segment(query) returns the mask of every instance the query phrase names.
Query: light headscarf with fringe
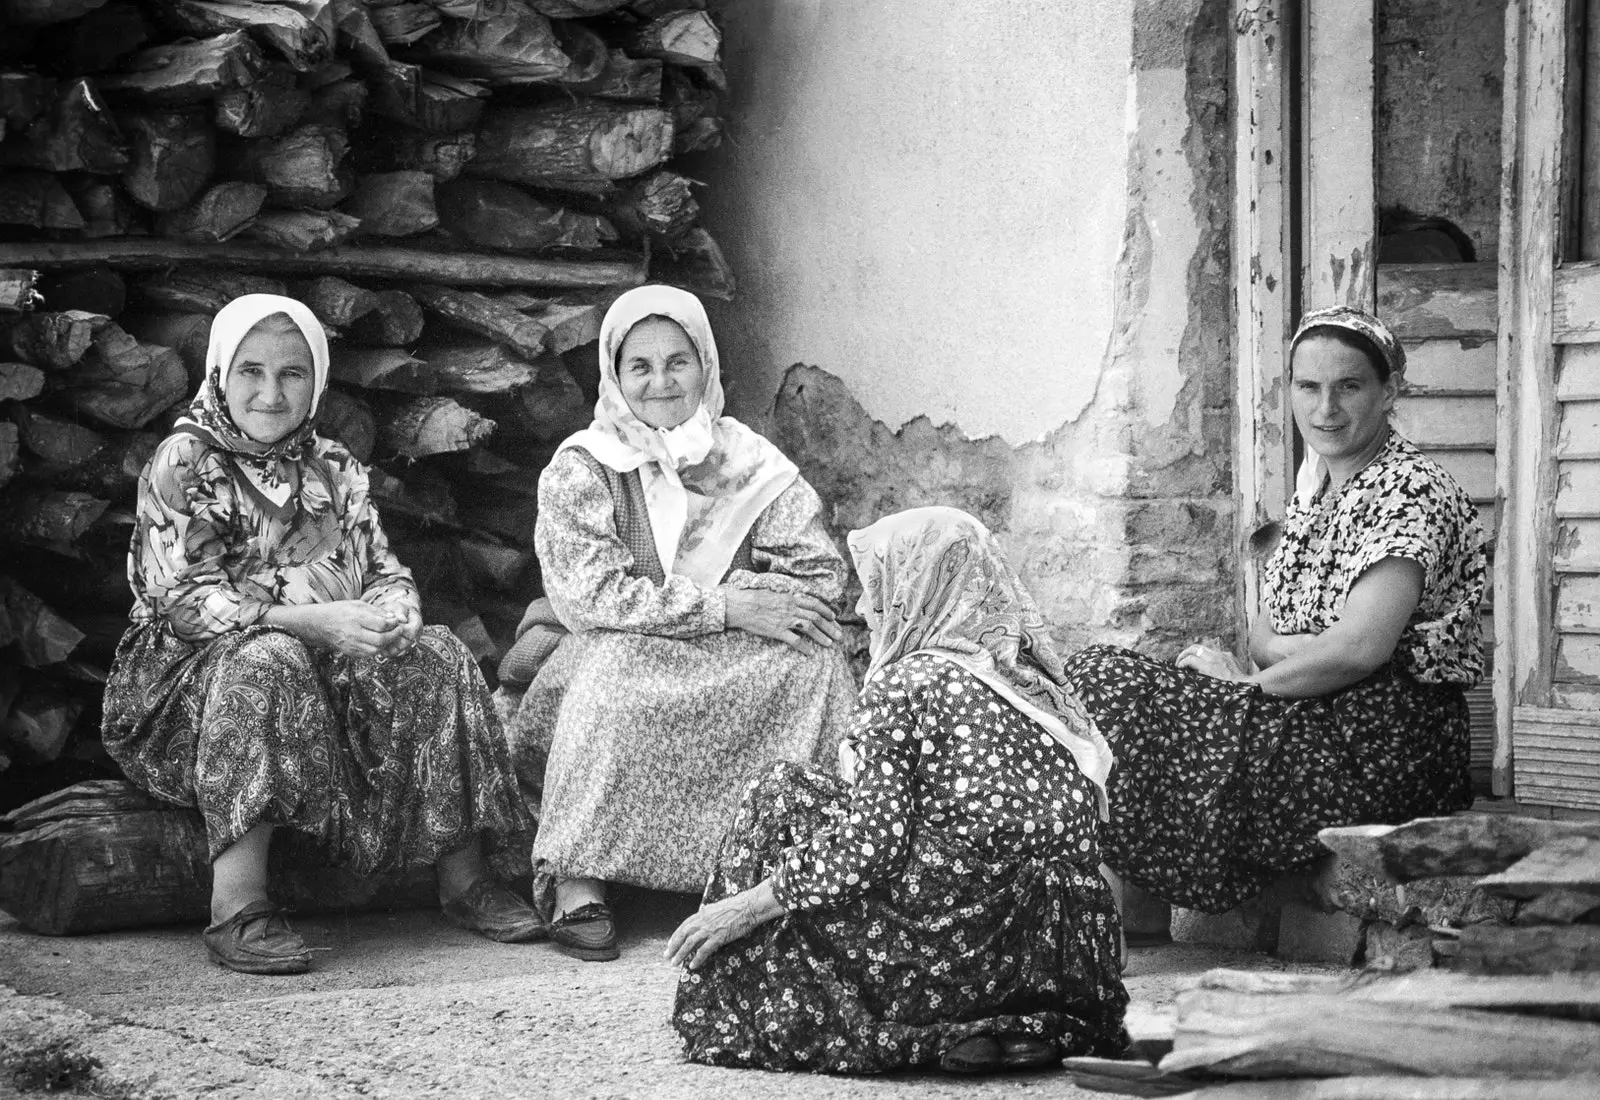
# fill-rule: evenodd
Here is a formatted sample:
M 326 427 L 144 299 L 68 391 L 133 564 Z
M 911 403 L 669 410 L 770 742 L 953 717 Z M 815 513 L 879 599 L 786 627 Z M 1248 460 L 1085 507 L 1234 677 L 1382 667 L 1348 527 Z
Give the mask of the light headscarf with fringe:
M 603 321 L 599 341 L 599 394 L 592 425 L 565 439 L 558 450 L 578 446 L 616 473 L 639 471 L 657 553 L 664 571 L 712 587 L 721 582 L 739 547 L 761 514 L 798 476 L 798 468 L 770 442 L 735 419 L 722 415 L 724 400 L 717 350 L 704 308 L 694 295 L 671 286 L 651 285 L 627 291 L 612 304 Z M 629 407 L 620 387 L 617 360 L 623 341 L 635 325 L 651 316 L 672 320 L 686 333 L 704 367 L 704 384 L 697 411 L 684 423 L 671 429 L 655 429 L 638 418 Z
M 216 314 L 211 325 L 204 380 L 188 411 L 174 424 L 174 431 L 190 434 L 227 453 L 244 479 L 245 487 L 269 513 L 284 519 L 295 510 L 301 485 L 301 460 L 314 434 L 313 426 L 327 385 L 329 370 L 328 342 L 321 324 L 309 307 L 292 298 L 269 294 L 249 294 L 233 299 Z M 277 314 L 289 316 L 311 350 L 313 369 L 313 398 L 305 420 L 280 440 L 267 445 L 250 437 L 235 423 L 228 410 L 226 395 L 227 377 L 239 345 L 258 323 Z
M 1034 602 L 1000 552 L 987 528 L 967 513 L 948 507 L 923 507 L 896 513 L 848 535 L 848 543 L 869 606 L 870 648 L 869 681 L 890 664 L 914 653 L 929 653 L 965 668 L 1038 725 L 1071 755 L 1081 772 L 1095 785 L 1102 820 L 1107 818 L 1106 782 L 1113 760 L 1111 749 L 1068 684 L 1063 665 Z

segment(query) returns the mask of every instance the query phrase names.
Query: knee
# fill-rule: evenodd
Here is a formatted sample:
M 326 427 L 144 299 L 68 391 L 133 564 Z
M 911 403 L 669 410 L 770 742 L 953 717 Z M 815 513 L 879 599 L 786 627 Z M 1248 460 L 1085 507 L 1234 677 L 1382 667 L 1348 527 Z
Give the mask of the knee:
M 292 634 L 275 628 L 252 632 L 240 641 L 234 651 L 234 660 L 242 676 L 252 678 L 259 676 L 273 683 L 314 675 L 315 665 L 314 659 L 307 645 Z

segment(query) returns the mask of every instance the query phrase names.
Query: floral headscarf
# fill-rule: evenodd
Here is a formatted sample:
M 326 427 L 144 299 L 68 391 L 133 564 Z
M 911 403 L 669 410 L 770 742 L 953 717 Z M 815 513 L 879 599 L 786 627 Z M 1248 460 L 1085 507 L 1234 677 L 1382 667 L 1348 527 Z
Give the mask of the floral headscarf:
M 298 300 L 271 294 L 246 294 L 231 301 L 216 314 L 211 326 L 204 382 L 185 415 L 178 420 L 173 429 L 195 435 L 212 446 L 228 452 L 249 488 L 269 511 L 281 516 L 293 511 L 301 483 L 299 465 L 313 434 L 313 425 L 328 381 L 329 357 L 326 335 L 314 313 Z M 258 443 L 237 426 L 228 410 L 226 396 L 227 374 L 240 343 L 259 322 L 277 314 L 288 315 L 309 344 L 313 365 L 313 400 L 304 423 L 273 444 Z
M 798 469 L 771 443 L 732 417 L 722 416 L 724 397 L 717 350 L 703 306 L 694 295 L 670 286 L 651 285 L 630 290 L 615 301 L 603 320 L 599 342 L 600 392 L 591 426 L 565 439 L 560 449 L 578 446 L 619 474 L 639 470 L 658 556 L 664 572 L 685 576 L 710 587 L 720 583 L 743 540 L 761 514 L 798 476 Z M 619 386 L 617 355 L 630 329 L 647 317 L 662 317 L 677 323 L 688 336 L 704 367 L 704 386 L 698 409 L 684 424 L 665 430 L 653 428 L 633 414 Z
M 999 552 L 989 531 L 970 515 L 949 507 L 926 507 L 900 512 L 849 534 L 848 543 L 869 606 L 870 652 L 869 680 L 892 663 L 914 653 L 930 653 L 963 666 L 1042 727 L 1072 755 L 1080 770 L 1097 788 L 1102 817 L 1106 817 L 1106 781 L 1112 762 L 1111 750 L 1068 685 L 1063 666 L 1033 600 Z
M 1397 386 L 1403 381 L 1406 362 L 1404 347 L 1388 327 L 1374 315 L 1357 307 L 1335 306 L 1310 311 L 1303 315 L 1290 344 L 1291 365 L 1294 352 L 1304 338 L 1318 330 L 1342 329 L 1356 335 L 1383 359 L 1391 379 Z M 1296 475 L 1295 500 L 1307 507 L 1330 475 L 1325 461 L 1308 447 Z

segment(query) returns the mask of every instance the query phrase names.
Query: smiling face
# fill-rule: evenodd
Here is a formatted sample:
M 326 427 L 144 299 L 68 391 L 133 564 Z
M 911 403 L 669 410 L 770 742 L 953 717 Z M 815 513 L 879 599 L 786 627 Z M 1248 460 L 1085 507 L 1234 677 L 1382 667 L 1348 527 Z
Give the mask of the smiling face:
M 656 429 L 671 429 L 687 421 L 699 407 L 705 384 L 705 370 L 693 345 L 683 328 L 667 318 L 651 316 L 634 325 L 620 345 L 617 364 L 619 386 L 630 410 L 639 420 Z
M 1295 347 L 1292 364 L 1291 399 L 1296 426 L 1310 448 L 1328 462 L 1331 471 L 1341 474 L 1365 462 L 1381 444 L 1396 397 L 1397 382 L 1394 376 L 1382 382 L 1365 352 L 1329 336 L 1311 334 Z
M 236 426 L 250 438 L 262 444 L 274 444 L 299 428 L 310 414 L 315 392 L 313 358 L 308 342 L 296 326 L 280 317 L 259 322 L 240 342 L 225 377 L 224 390 L 228 411 Z

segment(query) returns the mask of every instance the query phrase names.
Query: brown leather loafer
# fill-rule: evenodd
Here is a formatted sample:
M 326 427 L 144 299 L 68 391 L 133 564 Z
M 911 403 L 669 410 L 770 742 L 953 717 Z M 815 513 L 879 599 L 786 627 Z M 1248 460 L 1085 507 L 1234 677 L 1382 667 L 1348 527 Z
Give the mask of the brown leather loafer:
M 282 912 L 268 900 L 251 902 L 227 920 L 208 926 L 202 933 L 209 957 L 216 963 L 234 971 L 252 974 L 279 975 L 304 973 L 309 969 L 311 956 L 301 937 L 291 930 Z
M 550 932 L 552 941 L 563 954 L 586 961 L 610 961 L 621 957 L 616 941 L 614 917 L 606 905 L 599 903 L 589 903 L 562 915 L 552 924 Z
M 447 920 L 456 926 L 476 932 L 493 941 L 504 943 L 521 943 L 544 939 L 549 935 L 549 926 L 539 914 L 504 884 L 489 876 L 479 878 L 461 895 L 443 904 L 442 911 Z
M 998 1038 L 1003 1069 L 1012 1070 L 1022 1070 L 1050 1068 L 1060 1063 L 1061 1056 L 1054 1043 L 1044 1039 L 1021 1033 L 1003 1033 Z

